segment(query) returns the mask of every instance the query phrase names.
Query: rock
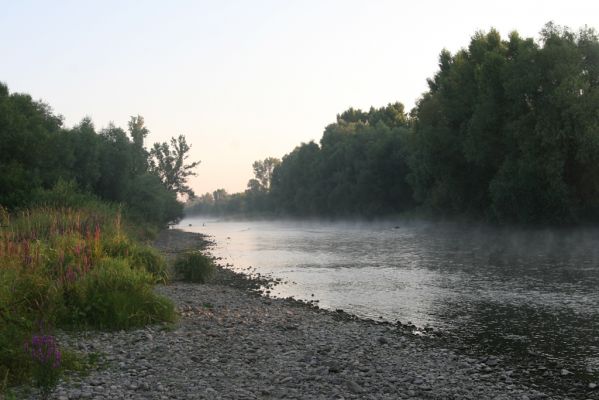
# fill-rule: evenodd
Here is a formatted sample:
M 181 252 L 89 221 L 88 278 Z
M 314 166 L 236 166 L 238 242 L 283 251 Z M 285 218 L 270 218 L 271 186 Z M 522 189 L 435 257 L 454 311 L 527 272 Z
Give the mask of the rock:
M 377 338 L 377 340 L 379 344 L 383 345 L 384 344 L 388 344 L 388 340 L 385 337 L 381 336 Z
M 564 368 L 565 369 L 561 369 L 560 374 L 562 376 L 567 376 L 572 374 L 572 372 Z
M 351 392 L 352 392 L 356 394 L 360 394 L 364 392 L 364 390 L 360 385 L 353 381 L 349 381 L 348 380 L 347 385 Z
M 597 388 L 597 384 L 593 382 L 592 382 L 588 384 L 588 388 L 592 390 L 596 389 Z
M 499 362 L 496 358 L 489 358 L 489 359 L 485 361 L 485 364 L 490 367 L 496 366 Z

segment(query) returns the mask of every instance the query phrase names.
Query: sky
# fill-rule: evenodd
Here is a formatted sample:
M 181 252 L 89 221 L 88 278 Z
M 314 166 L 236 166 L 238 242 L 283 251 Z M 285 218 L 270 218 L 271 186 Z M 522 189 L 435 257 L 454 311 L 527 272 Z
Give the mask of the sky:
M 335 121 L 336 115 L 350 107 L 366 109 L 401 101 L 408 111 L 427 88 L 425 80 L 436 72 L 438 56 L 443 47 L 454 52 L 467 45 L 475 31 L 497 28 L 504 37 L 515 29 L 524 37 L 536 37 L 547 21 L 577 29 L 586 25 L 599 29 L 599 1 L 590 1 L 436 1 L 330 0 L 226 1 L 59 1 L 0 0 L 0 81 L 6 83 L 12 92 L 24 92 L 49 104 L 57 114 L 63 115 L 66 126 L 72 126 L 88 115 L 99 130 L 112 122 L 125 129 L 130 116 L 142 114 L 150 131 L 147 146 L 183 133 L 192 147 L 189 159 L 202 161 L 190 185 L 198 194 L 224 187 L 228 192 L 243 191 L 252 175 L 251 162 L 271 156 L 281 158 L 302 142 L 319 140 L 326 125 Z

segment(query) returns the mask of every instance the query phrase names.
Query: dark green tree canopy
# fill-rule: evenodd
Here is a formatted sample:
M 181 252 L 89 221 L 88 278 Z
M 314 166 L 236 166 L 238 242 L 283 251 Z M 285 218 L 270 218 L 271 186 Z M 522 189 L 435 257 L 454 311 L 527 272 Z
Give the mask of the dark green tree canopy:
M 563 222 L 597 214 L 599 202 L 599 130 L 599 95 L 598 89 L 599 45 L 595 32 L 587 28 L 577 33 L 549 23 L 541 33 L 541 43 L 521 38 L 515 31 L 504 41 L 496 30 L 475 34 L 468 47 L 453 55 L 443 50 L 439 60 L 439 71 L 429 82 L 429 91 L 422 97 L 413 113 L 415 129 L 410 136 L 409 163 L 411 169 L 409 180 L 414 189 L 416 200 L 442 213 L 466 213 L 503 221 L 528 222 Z
M 86 117 L 77 125 L 70 129 L 64 128 L 61 117 L 54 115 L 50 107 L 43 103 L 34 101 L 27 95 L 14 93 L 10 94 L 6 85 L 0 83 L 0 206 L 10 209 L 23 208 L 46 198 L 44 191 L 54 188 L 74 188 L 105 200 L 123 204 L 130 215 L 153 223 L 162 224 L 176 220 L 182 216 L 182 205 L 177 199 L 178 189 L 185 188 L 186 180 L 197 163 L 192 163 L 192 167 L 182 164 L 185 173 L 175 173 L 177 184 L 169 186 L 161 180 L 161 169 L 150 169 L 149 154 L 144 147 L 144 140 L 149 133 L 141 116 L 131 117 L 128 133 L 112 124 L 98 133 L 90 119 Z M 176 140 L 173 151 L 177 159 L 183 158 L 189 149 L 183 136 Z M 175 161 L 172 168 L 177 169 L 179 164 Z

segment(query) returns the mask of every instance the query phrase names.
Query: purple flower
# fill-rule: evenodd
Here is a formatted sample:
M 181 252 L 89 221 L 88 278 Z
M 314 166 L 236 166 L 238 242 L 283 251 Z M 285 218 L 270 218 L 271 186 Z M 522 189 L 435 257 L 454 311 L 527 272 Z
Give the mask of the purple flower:
M 34 362 L 42 366 L 48 366 L 54 369 L 60 368 L 61 358 L 61 353 L 54 337 L 49 335 L 34 335 L 29 342 L 25 343 L 25 350 L 31 357 Z

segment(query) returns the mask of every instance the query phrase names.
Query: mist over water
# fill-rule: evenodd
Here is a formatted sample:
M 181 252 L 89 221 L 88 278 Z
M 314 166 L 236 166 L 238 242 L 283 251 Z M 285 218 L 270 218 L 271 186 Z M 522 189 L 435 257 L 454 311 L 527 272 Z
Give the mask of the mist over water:
M 318 300 L 321 307 L 343 310 L 364 317 L 414 323 L 421 327 L 429 326 L 453 334 L 469 346 L 481 347 L 484 351 L 517 357 L 533 355 L 557 364 L 591 372 L 599 370 L 599 247 L 599 229 L 515 230 L 452 224 L 404 223 L 400 221 L 329 223 L 286 221 L 220 221 L 204 218 L 190 218 L 181 222 L 180 228 L 213 236 L 216 242 L 213 253 L 238 271 L 253 267 L 256 271 L 282 279 L 285 283 L 276 286 L 272 294 L 283 297 L 291 296 L 306 300 Z

